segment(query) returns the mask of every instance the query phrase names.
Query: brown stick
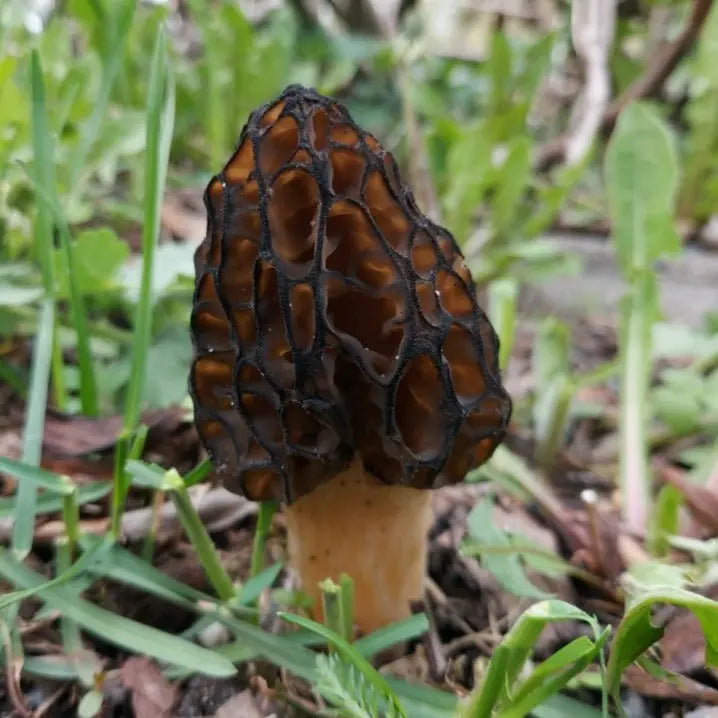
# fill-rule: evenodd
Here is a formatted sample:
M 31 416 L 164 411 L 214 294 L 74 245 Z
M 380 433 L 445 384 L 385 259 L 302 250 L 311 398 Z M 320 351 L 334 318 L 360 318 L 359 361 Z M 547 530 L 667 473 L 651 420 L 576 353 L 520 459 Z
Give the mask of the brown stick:
M 638 99 L 655 96 L 683 57 L 688 51 L 696 40 L 713 4 L 713 0 L 694 0 L 690 15 L 683 29 L 676 39 L 664 46 L 646 72 L 641 76 L 610 104 L 604 116 L 603 125 L 604 131 L 611 131 L 621 110 L 631 102 Z
M 694 0 L 689 18 L 681 32 L 673 41 L 665 45 L 645 72 L 617 98 L 612 101 L 604 115 L 601 128 L 604 133 L 611 134 L 619 114 L 629 103 L 643 98 L 655 96 L 660 90 L 679 62 L 695 42 L 712 7 L 714 0 Z M 538 171 L 545 171 L 556 164 L 564 162 L 566 149 L 566 137 L 561 136 L 552 140 L 537 149 L 535 166 Z

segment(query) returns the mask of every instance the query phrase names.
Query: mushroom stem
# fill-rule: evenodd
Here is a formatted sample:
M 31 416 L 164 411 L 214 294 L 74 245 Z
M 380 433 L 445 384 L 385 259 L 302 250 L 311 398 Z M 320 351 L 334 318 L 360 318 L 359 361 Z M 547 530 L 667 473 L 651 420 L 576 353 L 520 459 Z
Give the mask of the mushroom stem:
M 431 521 L 431 492 L 403 486 L 386 485 L 365 471 L 359 459 L 355 458 L 350 467 L 288 506 L 285 511 L 290 562 L 299 575 L 303 591 L 314 598 L 314 617 L 322 621 L 319 582 L 328 577 L 337 582 L 341 573 L 348 573 L 354 581 L 354 624 L 362 635 L 411 615 L 410 603 L 422 598 L 427 556 L 427 536 Z

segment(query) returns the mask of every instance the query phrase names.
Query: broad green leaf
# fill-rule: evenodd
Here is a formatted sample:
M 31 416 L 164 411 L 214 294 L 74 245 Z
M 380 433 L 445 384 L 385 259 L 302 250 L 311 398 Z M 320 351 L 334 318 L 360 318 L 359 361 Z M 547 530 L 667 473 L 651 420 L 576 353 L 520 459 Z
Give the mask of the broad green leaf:
M 152 296 L 161 297 L 181 276 L 194 277 L 193 254 L 197 244 L 190 242 L 166 242 L 158 245 L 155 250 L 155 263 L 153 267 L 152 288 Z M 120 269 L 118 273 L 119 281 L 123 287 L 126 298 L 133 303 L 139 302 L 142 277 L 142 265 L 134 258 L 130 258 Z
M 666 322 L 658 322 L 653 326 L 652 341 L 653 352 L 655 358 L 694 357 L 709 357 L 718 355 L 718 333 L 709 334 L 686 325 Z
M 457 131 L 457 136 L 451 144 L 446 161 L 446 172 L 450 180 L 449 187 L 443 199 L 447 225 L 460 243 L 464 242 L 468 237 L 474 212 L 476 212 L 492 182 L 494 171 L 491 161 L 492 139 L 486 122 L 480 122 Z
M 661 557 L 667 553 L 669 546 L 668 537 L 678 532 L 679 522 L 679 511 L 683 501 L 683 497 L 680 491 L 669 483 L 660 488 L 657 495 L 651 520 L 647 542 L 650 551 L 655 555 Z
M 512 54 L 508 39 L 503 31 L 492 32 L 490 53 L 486 68 L 490 79 L 490 101 L 489 112 L 495 115 L 500 114 L 504 108 L 504 104 L 509 102 L 511 97 L 512 63 Z
M 669 590 L 685 588 L 689 582 L 686 567 L 654 560 L 647 560 L 630 566 L 625 576 L 631 583 L 633 587 L 628 589 L 629 597 L 635 594 L 639 597 L 649 590 Z
M 470 539 L 462 548 L 463 551 L 481 557 L 482 564 L 499 582 L 504 589 L 517 596 L 542 599 L 550 595 L 536 587 L 527 577 L 519 557 L 516 553 L 507 555 L 503 554 L 498 556 L 489 552 L 482 552 L 482 545 L 501 546 L 511 547 L 511 541 L 503 531 L 496 527 L 492 511 L 493 503 L 490 497 L 486 497 L 476 505 L 469 515 L 467 522 Z
M 605 162 L 606 185 L 613 226 L 613 236 L 622 272 L 630 279 L 636 270 L 648 270 L 659 257 L 676 252 L 681 245 L 673 224 L 673 215 L 678 179 L 678 162 L 673 138 L 661 117 L 653 107 L 642 102 L 636 102 L 627 107 L 619 116 L 616 127 L 608 147 Z
M 171 479 L 167 477 L 167 472 L 156 464 L 150 464 L 136 460 L 130 460 L 125 463 L 125 471 L 129 473 L 135 485 L 159 491 L 169 491 L 174 488 L 174 484 Z
M 128 244 L 117 236 L 112 229 L 106 227 L 99 229 L 87 230 L 78 234 L 72 243 L 75 262 L 75 275 L 78 291 L 84 295 L 100 293 L 116 286 L 118 270 L 129 255 L 130 251 Z M 61 250 L 55 250 L 55 271 L 58 284 L 58 294 L 65 298 L 69 296 L 70 288 L 66 253 Z
M 169 327 L 150 345 L 147 355 L 147 383 L 143 398 L 147 406 L 153 408 L 161 408 L 180 403 L 187 393 L 187 368 L 191 363 L 192 347 L 189 333 L 183 325 Z
M 706 390 L 702 376 L 690 369 L 674 369 L 663 372 L 660 385 L 651 392 L 652 403 L 657 414 L 676 434 L 684 434 L 700 428 L 703 409 L 703 400 L 706 395 Z

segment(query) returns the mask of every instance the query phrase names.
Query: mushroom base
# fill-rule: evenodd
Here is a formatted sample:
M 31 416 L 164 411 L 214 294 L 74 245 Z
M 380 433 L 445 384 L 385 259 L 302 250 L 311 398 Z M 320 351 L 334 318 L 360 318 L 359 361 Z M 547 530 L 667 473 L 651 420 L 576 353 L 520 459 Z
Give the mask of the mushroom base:
M 290 563 L 299 575 L 303 591 L 314 598 L 314 617 L 322 621 L 321 596 L 317 583 L 328 577 L 337 582 L 342 572 L 350 575 L 354 582 L 354 624 L 360 633 L 365 634 L 411 615 L 410 602 L 422 599 L 427 557 L 427 536 L 432 519 L 431 492 L 402 486 L 388 486 L 365 472 L 358 459 L 348 469 L 288 506 L 285 512 Z

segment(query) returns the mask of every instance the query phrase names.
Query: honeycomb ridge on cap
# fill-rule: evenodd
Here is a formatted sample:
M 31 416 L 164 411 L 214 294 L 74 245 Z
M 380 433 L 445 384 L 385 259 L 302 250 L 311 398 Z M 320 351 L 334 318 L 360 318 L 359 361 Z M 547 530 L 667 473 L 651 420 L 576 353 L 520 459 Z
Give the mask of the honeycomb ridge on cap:
M 498 337 L 477 302 L 471 276 L 453 236 L 424 216 L 400 178 L 394 158 L 369 134 L 355 124 L 344 106 L 311 90 L 293 84 L 274 101 L 252 112 L 231 158 L 208 185 L 204 196 L 208 217 L 206 237 L 195 253 L 196 284 L 190 325 L 195 352 L 189 381 L 198 432 L 224 486 L 251 499 L 293 501 L 343 469 L 356 452 L 368 472 L 387 483 L 430 489 L 462 480 L 467 472 L 487 460 L 504 437 L 513 407 L 498 374 Z

